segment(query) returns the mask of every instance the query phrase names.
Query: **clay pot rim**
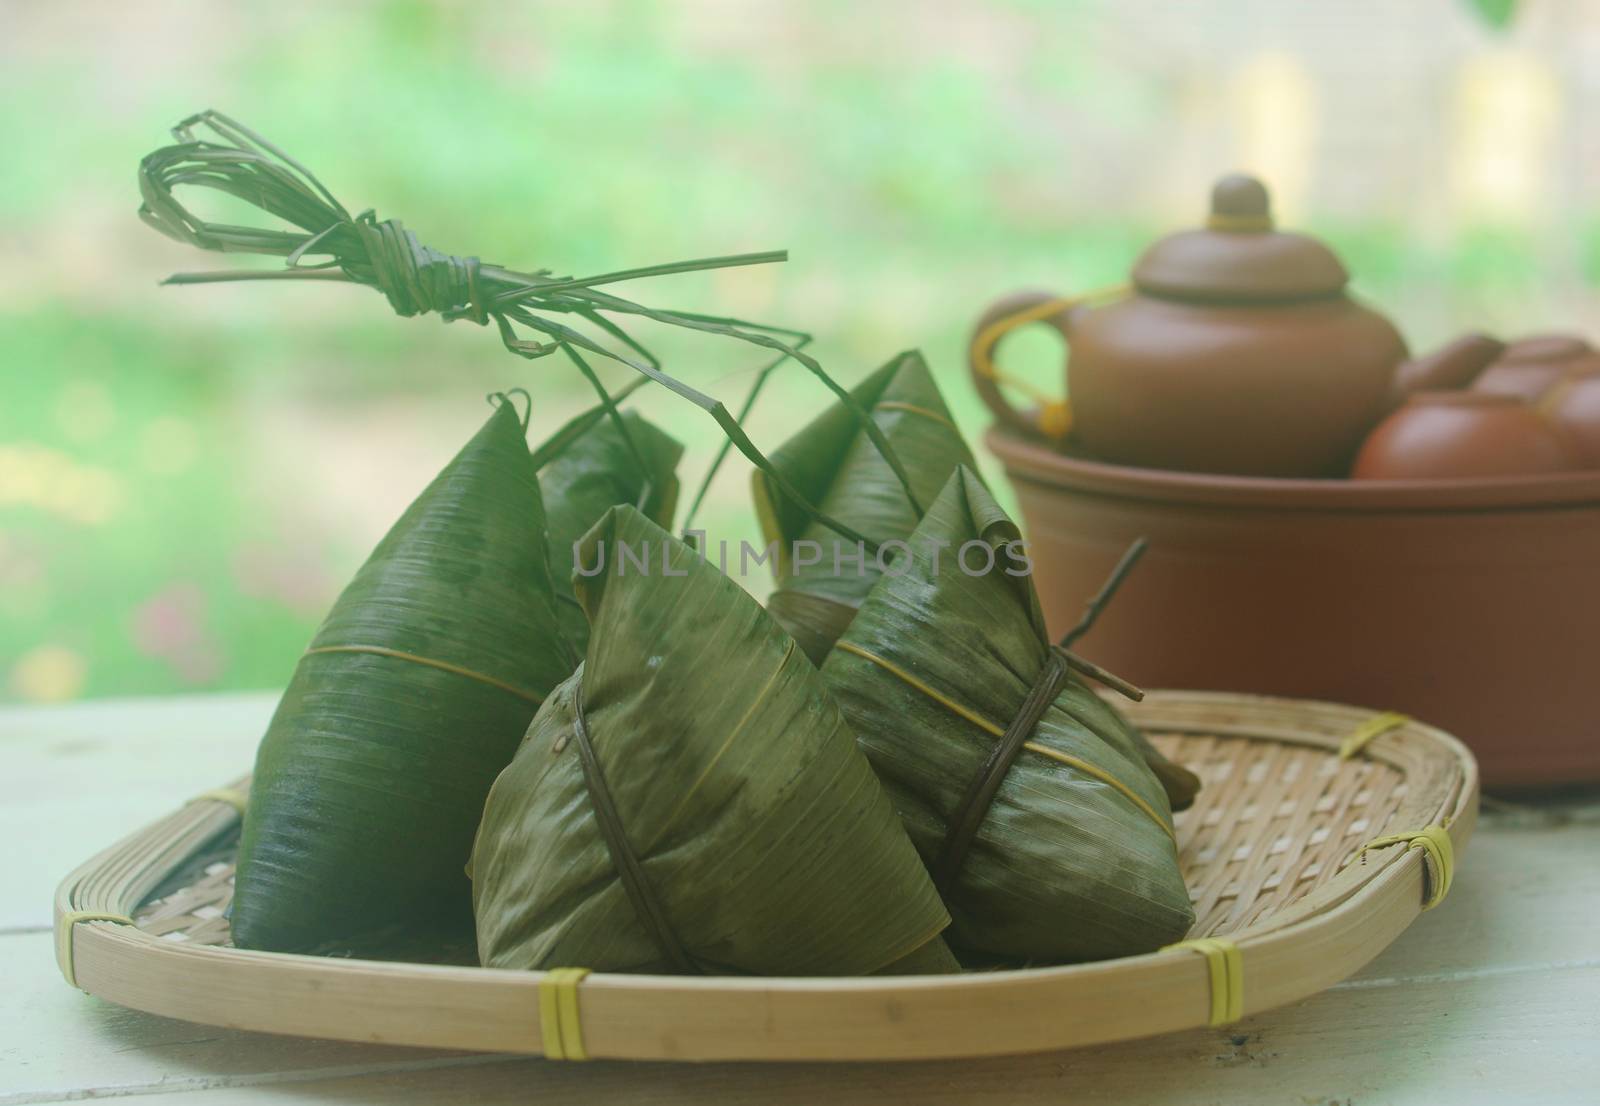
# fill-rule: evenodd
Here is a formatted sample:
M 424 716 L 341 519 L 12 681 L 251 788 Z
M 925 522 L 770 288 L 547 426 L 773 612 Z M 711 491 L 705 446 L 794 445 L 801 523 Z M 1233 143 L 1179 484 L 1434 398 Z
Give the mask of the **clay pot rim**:
M 996 427 L 985 432 L 986 445 L 1003 463 L 1012 479 L 1120 498 L 1274 510 L 1314 510 L 1336 512 L 1432 512 L 1499 511 L 1600 506 L 1600 470 L 1531 476 L 1438 480 L 1370 480 L 1249 477 L 1140 468 L 1088 460 L 1064 454 Z

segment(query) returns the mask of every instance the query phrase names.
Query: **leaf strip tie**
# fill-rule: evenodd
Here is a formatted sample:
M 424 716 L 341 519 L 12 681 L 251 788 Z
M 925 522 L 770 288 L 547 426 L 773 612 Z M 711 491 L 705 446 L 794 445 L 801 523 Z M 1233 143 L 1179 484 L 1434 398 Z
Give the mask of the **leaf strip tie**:
M 1067 665 L 1078 673 L 1093 679 L 1134 702 L 1142 702 L 1145 696 L 1143 690 L 1113 673 L 1062 648 L 1062 656 Z
M 592 744 L 587 724 L 581 680 L 574 689 L 575 721 L 574 733 L 586 787 L 598 824 L 618 877 L 638 919 L 650 933 L 660 950 L 679 970 L 689 974 L 700 974 L 700 969 L 678 940 L 664 906 L 651 884 L 639 858 L 632 848 Z
M 536 706 L 542 705 L 542 697 L 491 676 L 458 665 L 381 646 L 363 645 L 335 645 L 309 648 L 305 651 L 305 656 L 330 653 L 362 653 L 393 658 L 441 670 L 472 679 L 516 696 Z
M 932 869 L 935 884 L 943 891 L 951 887 L 963 864 L 971 843 L 1005 776 L 1046 709 L 1054 701 L 1069 677 L 1069 668 L 1060 653 L 1052 649 L 1020 709 L 976 773 L 949 821 L 945 838 Z
M 889 400 L 880 402 L 875 405 L 875 410 L 888 410 L 903 411 L 919 415 L 945 426 L 959 434 L 959 430 L 952 420 L 941 414 L 928 408 L 902 401 Z
M 1111 773 L 1087 761 L 1026 739 L 1065 684 L 1071 667 L 1064 650 L 1053 646 L 1039 677 L 1011 726 L 1004 728 L 954 700 L 888 660 L 845 640 L 834 647 L 877 665 L 936 703 L 1000 740 L 974 778 L 950 822 L 947 835 L 934 869 L 935 882 L 943 891 L 959 871 L 966 852 L 1006 773 L 1022 748 L 1059 762 L 1110 786 L 1151 819 L 1169 838 L 1176 839 L 1174 830 L 1147 801 Z
M 1023 748 L 1077 769 L 1081 772 L 1105 783 L 1120 793 L 1158 825 L 1165 834 L 1176 843 L 1175 832 L 1151 805 L 1121 781 L 1105 770 L 1085 760 L 1034 742 L 1025 742 Z
M 707 411 L 737 450 L 764 472 L 814 521 L 876 552 L 878 546 L 820 509 L 778 472 L 720 401 L 663 372 L 657 359 L 606 313 L 624 315 L 732 338 L 773 351 L 778 357 L 762 376 L 790 358 L 802 365 L 846 405 L 894 474 L 916 516 L 923 514 L 905 467 L 864 407 L 801 348 L 809 339 L 790 345 L 779 337 L 787 329 L 705 314 L 655 309 L 603 291 L 601 286 L 627 280 L 782 261 L 784 250 L 705 258 L 580 277 L 554 276 L 549 270 L 526 272 L 433 250 L 395 219 L 378 220 L 372 210 L 353 216 L 311 172 L 260 134 L 216 111 L 205 111 L 184 120 L 172 130 L 176 143 L 153 151 L 140 161 L 141 219 L 170 238 L 209 250 L 285 257 L 286 269 L 176 274 L 165 283 L 188 284 L 250 280 L 349 281 L 378 289 L 401 316 L 436 313 L 447 322 L 465 317 L 482 325 L 494 321 L 507 351 L 530 360 L 563 351 L 577 363 L 628 440 L 604 385 L 580 358 L 579 349 L 623 363 Z M 289 224 L 293 229 L 253 227 L 207 221 L 180 202 L 174 192 L 181 186 L 204 187 L 227 194 Z M 627 348 L 625 353 L 557 320 L 569 314 L 585 320 Z M 519 338 L 518 325 L 538 336 Z
M 458 257 L 426 246 L 396 218 L 378 221 L 370 210 L 352 222 L 358 240 L 364 244 L 372 285 L 384 295 L 397 315 L 408 317 L 433 312 L 444 314 L 461 308 L 466 317 L 483 326 L 489 322 L 488 310 L 478 286 L 479 260 L 476 256 Z M 346 266 L 353 276 L 363 268 L 354 258 Z

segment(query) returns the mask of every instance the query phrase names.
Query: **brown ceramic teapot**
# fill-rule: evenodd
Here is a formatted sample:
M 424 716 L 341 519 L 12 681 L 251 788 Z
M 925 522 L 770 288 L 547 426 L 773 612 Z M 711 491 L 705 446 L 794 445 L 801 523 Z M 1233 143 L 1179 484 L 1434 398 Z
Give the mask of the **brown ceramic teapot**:
M 1389 320 L 1346 294 L 1347 272 L 1332 250 L 1312 238 L 1275 229 L 1265 186 L 1251 177 L 1234 174 L 1215 184 L 1207 226 L 1171 235 L 1150 246 L 1132 270 L 1132 286 L 1099 301 L 1028 292 L 1000 300 L 980 319 L 969 351 L 977 388 L 1002 422 L 1064 443 L 1070 431 L 1076 448 L 1094 457 L 1137 466 L 1248 475 L 1315 477 L 1341 474 L 1367 431 L 1396 401 L 1396 372 L 1408 355 L 1403 339 Z M 1067 339 L 1070 403 L 1045 403 L 1038 412 L 1022 413 L 1002 395 L 992 357 L 998 341 L 1013 328 L 1031 321 L 1047 321 Z

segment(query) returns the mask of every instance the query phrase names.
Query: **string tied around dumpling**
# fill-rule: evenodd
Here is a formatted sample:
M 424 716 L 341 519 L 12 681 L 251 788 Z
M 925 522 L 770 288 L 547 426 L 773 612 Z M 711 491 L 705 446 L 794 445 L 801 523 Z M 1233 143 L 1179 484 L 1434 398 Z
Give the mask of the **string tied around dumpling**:
M 1071 671 L 1060 649 L 1052 648 L 1022 706 L 971 780 L 951 820 L 939 854 L 931 869 L 936 886 L 944 893 L 951 887 L 964 862 L 968 849 L 990 807 L 1002 781 L 1028 738 L 1066 683 Z
M 1137 702 L 1143 698 L 1142 690 L 1070 652 L 1068 646 L 1088 632 L 1144 553 L 1148 543 L 1141 536 L 1125 552 L 1100 590 L 1088 602 L 1082 619 L 1055 644 L 1049 645 L 1044 662 L 1022 705 L 974 775 L 949 822 L 947 832 L 931 871 L 936 885 L 944 893 L 951 887 L 1007 773 L 1024 747 L 1033 748 L 1109 784 L 1151 817 L 1171 838 L 1173 830 L 1147 802 L 1113 776 L 1080 759 L 1051 751 L 1027 740 L 1075 671 L 1104 683 Z
M 600 830 L 617 875 L 640 923 L 646 928 L 665 957 L 682 972 L 700 975 L 701 969 L 681 944 L 672 926 L 664 904 L 651 883 L 640 859 L 632 847 L 592 744 L 587 722 L 581 678 L 572 688 L 574 721 L 573 732 L 585 784 Z

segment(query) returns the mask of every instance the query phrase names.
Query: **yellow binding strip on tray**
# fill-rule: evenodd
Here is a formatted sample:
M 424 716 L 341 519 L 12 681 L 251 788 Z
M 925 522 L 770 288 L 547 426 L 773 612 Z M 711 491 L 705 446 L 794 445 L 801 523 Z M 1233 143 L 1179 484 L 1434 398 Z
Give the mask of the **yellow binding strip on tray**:
M 516 686 L 488 675 L 458 665 L 381 646 L 365 645 L 335 645 L 309 648 L 305 651 L 304 656 L 335 653 L 360 653 L 393 658 L 433 668 L 472 679 L 514 695 L 536 706 L 542 705 L 543 698 Z
M 129 926 L 134 926 L 133 919 L 127 915 L 111 912 L 79 910 L 63 912 L 57 924 L 58 954 L 64 977 L 71 986 L 78 987 L 75 971 L 73 933 L 75 926 L 81 922 L 107 922 Z
M 867 650 L 848 642 L 840 641 L 834 647 L 875 664 L 941 706 L 997 738 L 1004 737 L 1005 729 L 955 701 L 897 665 Z M 1023 748 L 1073 768 L 1112 787 L 1155 822 L 1175 842 L 1175 832 L 1148 802 L 1109 772 L 1080 758 L 1055 750 L 1036 742 L 1023 743 Z
M 1386 712 L 1372 716 L 1344 738 L 1339 747 L 1338 754 L 1341 760 L 1349 759 L 1359 754 L 1374 739 L 1397 729 L 1411 721 L 1410 716 L 1397 712 Z
M 1435 824 L 1416 830 L 1381 836 L 1360 847 L 1352 856 L 1359 856 L 1368 850 L 1399 844 L 1424 852 L 1426 885 L 1423 910 L 1431 909 L 1444 899 L 1453 880 L 1454 859 L 1452 842 L 1445 827 Z
M 1208 1024 L 1214 1028 L 1237 1022 L 1243 1016 L 1242 979 L 1242 953 L 1235 943 L 1224 938 L 1211 937 L 1182 941 L 1164 947 L 1160 952 L 1191 950 L 1204 956 L 1208 965 L 1210 984 L 1210 1012 Z
M 578 1002 L 578 984 L 591 973 L 589 968 L 558 968 L 545 971 L 538 984 L 540 1028 L 545 1058 L 555 1060 L 587 1060 L 588 1056 L 583 1045 Z
M 218 788 L 205 791 L 189 799 L 186 805 L 203 802 L 217 802 L 232 806 L 241 816 L 245 811 L 248 797 L 245 793 L 235 789 L 227 788 Z

